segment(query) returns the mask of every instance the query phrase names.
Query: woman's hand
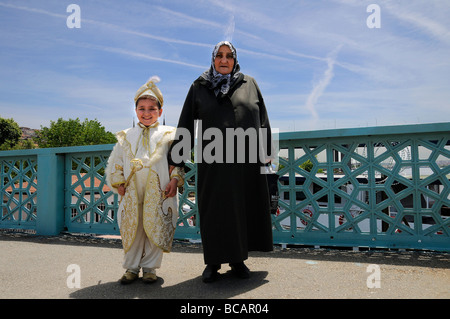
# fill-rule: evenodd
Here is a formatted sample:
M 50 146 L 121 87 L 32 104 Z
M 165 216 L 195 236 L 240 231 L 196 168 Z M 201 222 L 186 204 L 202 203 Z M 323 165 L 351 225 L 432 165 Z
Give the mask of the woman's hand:
M 177 191 L 177 185 L 178 181 L 176 178 L 172 178 L 166 187 L 165 191 L 165 195 L 168 197 L 172 197 L 176 195 Z
M 120 186 L 119 184 L 118 191 L 119 195 L 124 196 L 126 191 L 126 189 L 124 185 L 125 184 L 121 184 Z

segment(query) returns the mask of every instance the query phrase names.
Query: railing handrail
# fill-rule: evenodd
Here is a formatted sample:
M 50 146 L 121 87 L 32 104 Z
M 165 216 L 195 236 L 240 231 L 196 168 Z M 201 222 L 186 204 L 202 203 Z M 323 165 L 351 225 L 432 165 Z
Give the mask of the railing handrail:
M 12 150 L 0 151 L 0 157 L 28 156 L 40 155 L 61 154 L 80 153 L 85 152 L 108 151 L 112 151 L 115 144 L 97 144 L 99 145 L 94 145 L 72 146 L 66 147 L 44 148 L 30 149 L 16 150 Z
M 382 126 L 369 127 L 351 128 L 332 129 L 309 131 L 280 132 L 279 135 L 280 140 L 310 139 L 333 138 L 337 137 L 342 138 L 348 137 L 369 136 L 395 135 L 408 134 L 440 133 L 445 132 L 450 132 L 450 122 L 441 122 L 443 123 L 422 124 L 404 125 Z

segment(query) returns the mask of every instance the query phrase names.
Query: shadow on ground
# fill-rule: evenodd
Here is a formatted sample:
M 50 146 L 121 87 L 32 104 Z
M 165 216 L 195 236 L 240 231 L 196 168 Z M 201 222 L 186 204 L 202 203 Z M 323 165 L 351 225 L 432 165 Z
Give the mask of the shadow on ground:
M 197 299 L 201 298 L 216 299 L 231 298 L 260 287 L 268 282 L 265 278 L 267 277 L 268 273 L 264 271 L 252 272 L 250 279 L 241 279 L 237 278 L 230 272 L 220 274 L 219 280 L 213 283 L 207 284 L 202 282 L 201 276 L 182 282 L 172 286 L 164 287 L 164 279 L 159 277 L 155 283 L 149 284 L 144 283 L 140 278 L 136 281 L 128 285 L 121 285 L 119 281 L 103 283 L 80 289 L 70 294 L 70 298 L 81 299 L 88 299 L 92 298 L 101 299 L 132 299 L 136 298 L 141 299 L 190 299 L 188 298 Z

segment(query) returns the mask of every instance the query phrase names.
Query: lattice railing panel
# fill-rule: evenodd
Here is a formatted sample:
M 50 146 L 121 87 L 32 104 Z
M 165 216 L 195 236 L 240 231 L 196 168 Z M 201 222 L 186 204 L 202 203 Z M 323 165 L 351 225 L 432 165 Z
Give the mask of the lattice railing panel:
M 179 198 L 179 216 L 176 229 L 175 238 L 185 238 L 196 239 L 200 238 L 198 209 L 196 201 L 197 190 L 196 185 L 196 165 L 191 162 L 187 162 L 185 168 L 185 182 Z
M 1 184 L 0 183 L 2 197 L 0 226 L 14 228 L 32 228 L 36 225 L 37 211 L 37 162 L 36 155 L 32 157 L 23 157 L 3 159 L 0 164 Z
M 288 243 L 300 243 L 320 245 L 338 245 L 400 247 L 406 248 L 420 247 L 423 242 L 438 241 L 443 245 L 448 247 L 450 242 L 449 193 L 450 159 L 450 141 L 448 135 L 431 135 L 427 138 L 417 134 L 409 136 L 395 137 L 391 136 L 379 137 L 332 138 L 313 140 L 280 140 L 281 153 L 279 174 L 280 206 L 280 214 L 274 218 L 274 235 L 281 241 Z
M 115 214 L 118 209 L 117 195 L 113 194 L 107 185 L 104 177 L 104 173 L 107 163 L 109 152 L 99 153 L 69 154 L 66 158 L 66 226 L 69 231 L 85 231 L 102 233 L 107 232 L 118 233 L 118 228 Z

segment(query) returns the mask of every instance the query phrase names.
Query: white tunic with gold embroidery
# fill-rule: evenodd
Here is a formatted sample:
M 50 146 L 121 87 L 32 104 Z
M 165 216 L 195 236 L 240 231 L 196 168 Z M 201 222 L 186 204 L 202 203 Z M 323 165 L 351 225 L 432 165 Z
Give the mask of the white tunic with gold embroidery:
M 129 179 L 125 194 L 121 200 L 117 217 L 125 253 L 129 250 L 135 238 L 139 215 L 139 205 L 142 205 L 144 230 L 151 241 L 165 252 L 170 252 L 178 216 L 178 196 L 165 198 L 164 190 L 170 180 L 167 153 L 175 135 L 175 127 L 156 124 L 147 129 L 139 126 L 121 131 L 117 134 L 118 142 L 115 146 L 109 158 L 106 170 L 107 183 L 116 194 L 119 185 L 125 183 Z M 176 167 L 170 176 L 179 178 L 178 186 L 182 185 L 183 181 Z M 132 173 L 133 162 L 142 162 L 142 169 Z

